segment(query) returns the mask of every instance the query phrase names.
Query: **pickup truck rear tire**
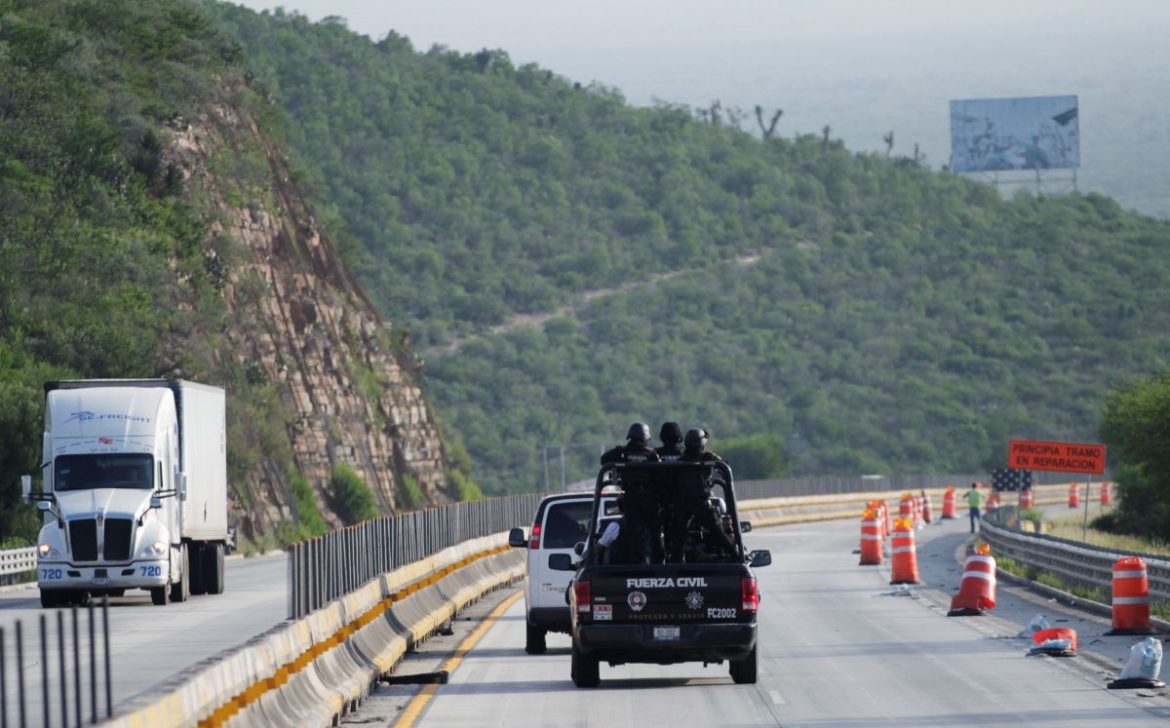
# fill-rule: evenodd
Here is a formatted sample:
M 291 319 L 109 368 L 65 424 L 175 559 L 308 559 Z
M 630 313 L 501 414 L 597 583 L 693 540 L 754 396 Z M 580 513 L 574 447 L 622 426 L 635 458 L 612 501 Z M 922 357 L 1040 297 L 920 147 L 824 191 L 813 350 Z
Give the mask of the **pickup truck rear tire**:
M 59 590 L 40 590 L 40 601 L 42 608 L 55 608 L 62 604 L 61 598 L 62 594 Z
M 753 684 L 757 683 L 758 666 L 757 651 L 758 647 L 753 647 L 748 657 L 742 660 L 729 662 L 729 672 L 735 684 Z
M 571 659 L 571 677 L 575 686 L 579 688 L 587 688 L 596 687 L 600 684 L 599 669 L 599 660 L 583 655 L 574 643 L 572 648 Z
M 546 629 L 527 622 L 526 627 L 526 637 L 525 652 L 528 654 L 543 654 L 547 651 L 546 640 Z

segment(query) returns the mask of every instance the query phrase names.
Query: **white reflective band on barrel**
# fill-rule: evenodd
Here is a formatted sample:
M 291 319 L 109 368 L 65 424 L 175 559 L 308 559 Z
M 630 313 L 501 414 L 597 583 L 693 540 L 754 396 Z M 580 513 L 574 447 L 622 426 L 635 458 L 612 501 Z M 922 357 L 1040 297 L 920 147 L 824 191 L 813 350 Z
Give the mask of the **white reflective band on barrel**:
M 1143 578 L 1147 578 L 1147 570 L 1127 570 L 1125 571 L 1113 571 L 1113 579 Z
M 973 571 L 964 571 L 963 575 L 963 579 L 970 578 L 979 578 L 994 583 L 995 581 L 995 575 L 981 571 L 971 570 Z
M 891 549 L 891 553 L 897 554 L 898 553 L 912 553 L 916 550 L 912 547 L 895 547 Z
M 981 563 L 989 566 L 990 567 L 994 567 L 995 563 L 993 557 L 981 555 L 973 555 L 967 558 L 967 564 L 976 563 Z
M 882 540 L 880 536 L 876 534 L 871 534 L 863 533 L 861 536 L 861 540 L 866 541 L 873 541 Z
M 1148 604 L 1148 597 L 1144 596 L 1138 597 L 1114 597 L 1112 601 L 1113 605 L 1129 605 L 1136 604 L 1143 605 Z

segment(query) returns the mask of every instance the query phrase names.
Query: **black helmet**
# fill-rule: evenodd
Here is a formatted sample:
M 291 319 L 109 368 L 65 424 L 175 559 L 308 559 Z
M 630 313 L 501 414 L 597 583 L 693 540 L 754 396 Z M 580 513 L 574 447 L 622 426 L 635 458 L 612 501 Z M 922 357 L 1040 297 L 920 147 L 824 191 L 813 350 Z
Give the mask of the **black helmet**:
M 637 422 L 630 425 L 626 437 L 627 441 L 633 441 L 645 443 L 649 442 L 651 438 L 651 433 L 648 425 L 641 422 Z
M 687 450 L 702 450 L 705 446 L 707 442 L 707 435 L 706 431 L 700 428 L 692 428 L 685 434 L 684 443 Z
M 659 436 L 660 441 L 665 445 L 673 445 L 682 441 L 683 437 L 683 433 L 680 426 L 677 422 L 670 421 L 662 424 Z

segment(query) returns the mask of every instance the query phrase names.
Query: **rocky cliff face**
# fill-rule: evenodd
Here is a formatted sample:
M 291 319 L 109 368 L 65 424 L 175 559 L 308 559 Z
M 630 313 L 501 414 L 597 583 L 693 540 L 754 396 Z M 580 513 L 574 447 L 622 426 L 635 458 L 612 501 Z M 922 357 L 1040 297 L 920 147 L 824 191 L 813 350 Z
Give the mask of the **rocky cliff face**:
M 217 369 L 242 371 L 250 385 L 275 388 L 296 469 L 313 484 L 319 507 L 329 526 L 341 523 L 331 508 L 328 486 L 333 465 L 347 462 L 373 490 L 383 513 L 400 509 L 409 490 L 431 503 L 447 499 L 446 464 L 438 430 L 416 378 L 417 368 L 404 340 L 377 316 L 329 238 L 321 233 L 299 187 L 291 182 L 282 151 L 266 141 L 255 122 L 226 100 L 199 118 L 175 123 L 166 157 L 183 171 L 186 191 L 210 201 L 215 215 L 206 254 L 209 267 L 222 271 L 223 331 L 214 335 L 222 345 L 207 353 Z M 236 482 L 235 515 L 245 534 L 270 531 L 296 516 L 284 468 L 271 458 L 251 467 L 243 489 Z M 256 182 L 224 178 L 222 155 L 253 154 L 256 169 L 266 164 L 267 189 L 240 189 Z

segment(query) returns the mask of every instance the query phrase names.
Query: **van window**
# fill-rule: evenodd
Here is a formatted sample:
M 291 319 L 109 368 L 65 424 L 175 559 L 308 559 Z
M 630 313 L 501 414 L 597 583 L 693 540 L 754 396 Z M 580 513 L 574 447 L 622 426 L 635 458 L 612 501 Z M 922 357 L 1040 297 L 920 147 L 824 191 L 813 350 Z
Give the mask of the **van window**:
M 572 548 L 576 543 L 585 541 L 588 534 L 587 530 L 592 508 L 592 501 L 554 503 L 550 505 L 541 536 L 543 548 Z

